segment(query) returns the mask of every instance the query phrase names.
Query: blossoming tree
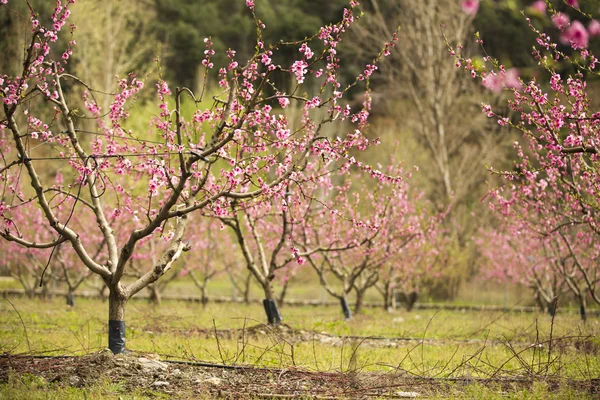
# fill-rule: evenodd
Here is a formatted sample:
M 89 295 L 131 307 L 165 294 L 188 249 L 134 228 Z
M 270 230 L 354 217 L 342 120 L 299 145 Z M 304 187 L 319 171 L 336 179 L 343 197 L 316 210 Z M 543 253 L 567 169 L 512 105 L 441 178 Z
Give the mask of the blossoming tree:
M 380 269 L 378 281 L 375 287 L 382 297 L 384 309 L 389 311 L 395 309 L 399 300 L 404 303 L 407 311 L 411 311 L 418 299 L 421 288 L 428 285 L 428 279 L 437 279 L 441 276 L 443 271 L 448 265 L 448 238 L 439 225 L 445 213 L 437 215 L 430 215 L 424 210 L 416 211 L 413 206 L 414 198 L 405 217 L 405 224 L 412 224 L 414 237 L 405 235 L 408 240 L 402 242 L 397 251 L 387 259 Z
M 11 276 L 20 283 L 28 297 L 32 297 L 41 290 L 46 289 L 46 286 L 40 288 L 39 283 L 44 269 L 46 273 L 46 283 L 54 279 L 53 272 L 55 265 L 45 265 L 49 253 L 47 249 L 36 249 L 24 247 L 12 242 L 2 241 L 0 244 L 0 250 L 3 255 L 0 261 L 0 265 L 7 269 Z M 31 206 L 24 206 L 16 221 L 14 221 L 16 228 L 36 241 L 43 242 L 48 237 L 49 231 L 36 229 L 43 220 L 42 214 Z
M 393 163 L 384 172 L 374 171 L 375 181 L 366 180 L 360 184 L 353 184 L 352 180 L 347 180 L 343 185 L 333 186 L 330 190 L 329 199 L 321 202 L 320 206 L 304 217 L 309 221 L 294 238 L 303 253 L 311 247 L 318 250 L 305 253 L 305 257 L 318 275 L 323 286 L 328 293 L 339 300 L 346 318 L 351 318 L 352 314 L 348 304 L 348 296 L 353 290 L 356 294 L 355 313 L 361 312 L 366 291 L 377 283 L 381 275 L 386 273 L 385 266 L 392 262 L 397 254 L 422 235 L 419 218 L 415 218 L 413 205 L 416 199 L 411 197 L 408 192 L 408 184 L 404 179 L 401 167 Z
M 558 38 L 540 30 L 527 18 L 529 25 L 538 37 L 532 54 L 538 62 L 543 79 L 520 83 L 509 89 L 513 93 L 508 105 L 515 115 L 512 119 L 497 112 L 489 105 L 483 105 L 483 112 L 490 118 L 494 118 L 500 126 L 509 126 L 524 132 L 524 144 L 514 142 L 517 158 L 513 171 L 499 172 L 506 180 L 506 184 L 490 192 L 493 201 L 489 204 L 513 225 L 513 229 L 533 238 L 537 243 L 530 243 L 532 249 L 538 248 L 547 254 L 552 250 L 554 254 L 545 267 L 554 269 L 551 275 L 562 281 L 579 298 L 583 317 L 585 313 L 585 294 L 599 304 L 596 242 L 600 233 L 600 180 L 598 152 L 600 113 L 594 110 L 588 91 L 587 78 L 598 75 L 598 60 L 588 48 L 590 38 L 598 34 L 598 22 L 590 19 L 587 30 L 579 20 L 571 21 L 567 14 L 551 9 L 553 22 L 559 33 Z M 451 54 L 457 57 L 457 65 L 466 68 L 473 77 L 481 77 L 485 81 L 506 75 L 506 69 L 490 56 L 484 58 L 486 65 L 480 68 L 476 67 L 467 59 L 461 57 L 459 52 L 451 49 Z M 563 76 L 555 69 L 560 63 L 568 65 L 575 71 L 570 75 Z M 574 9 L 580 7 L 576 1 L 565 2 Z M 520 247 L 519 251 L 529 251 Z M 575 52 L 569 55 L 566 50 Z
M 91 271 L 76 261 L 76 255 L 71 248 L 63 244 L 58 245 L 56 249 L 29 247 L 23 246 L 13 241 L 0 241 L 0 250 L 3 255 L 0 264 L 6 266 L 13 277 L 19 281 L 25 290 L 27 296 L 32 296 L 40 291 L 44 294 L 48 293 L 48 287 L 55 287 L 57 283 L 63 284 L 67 291 L 67 303 L 74 307 L 74 293 L 90 275 Z M 52 240 L 54 231 L 44 224 L 44 215 L 34 202 L 30 201 L 19 205 L 20 212 L 15 214 L 11 220 L 12 227 L 20 236 L 29 238 L 37 243 L 44 243 Z M 73 199 L 69 198 L 55 208 L 55 213 L 61 218 L 67 218 Z M 106 251 L 104 243 L 100 236 L 95 236 L 93 240 L 95 248 L 92 249 L 96 257 Z M 73 226 L 79 229 L 84 229 L 87 224 L 93 224 L 93 220 L 81 218 L 73 221 Z M 49 257 L 52 251 L 54 257 Z
M 314 155 L 343 160 L 349 147 L 360 146 L 365 139 L 361 131 L 368 115 L 367 107 L 355 113 L 339 104 L 346 90 L 338 80 L 340 61 L 336 55 L 336 47 L 345 31 L 354 20 L 353 11 L 358 2 L 351 1 L 340 23 L 322 28 L 313 38 L 289 46 L 299 46 L 298 60 L 291 67 L 274 65 L 270 58 L 283 44 L 269 45 L 261 41 L 263 25 L 256 17 L 258 38 L 255 53 L 246 63 L 237 61 L 233 50 L 228 51 L 228 64 L 219 69 L 219 83 L 222 93 L 215 96 L 212 108 L 199 108 L 191 115 L 184 115 L 181 105 L 185 98 L 199 106 L 203 93 L 196 95 L 187 88 L 172 89 L 161 79 L 156 84 L 156 114 L 149 122 L 149 133 L 135 132 L 125 128 L 130 106 L 145 85 L 134 74 L 117 80 L 108 110 L 102 108 L 92 87 L 68 72 L 70 57 L 77 45 L 72 39 L 64 52 L 57 47 L 57 39 L 67 25 L 72 1 L 57 0 L 50 25 L 44 27 L 33 9 L 30 14 L 30 31 L 21 72 L 14 76 L 0 73 L 0 94 L 3 104 L 0 118 L 2 199 L 0 203 L 1 237 L 29 248 L 54 248 L 60 244 L 70 245 L 81 263 L 102 279 L 109 289 L 109 347 L 115 354 L 125 350 L 125 312 L 128 299 L 164 275 L 189 246 L 185 239 L 190 213 L 210 209 L 215 216 L 225 215 L 232 202 L 241 205 L 248 201 L 264 201 L 271 197 L 282 197 L 298 166 Z M 123 281 L 130 259 L 139 251 L 140 243 L 156 233 L 167 237 L 167 247 L 154 264 L 146 266 L 145 272 L 130 284 Z M 21 235 L 13 222 L 23 204 L 33 203 L 43 212 L 43 224 L 55 233 L 50 240 L 43 242 Z M 84 97 L 86 118 L 95 119 L 97 130 L 86 134 L 81 128 L 81 111 L 72 109 L 67 89 L 69 85 L 81 85 L 87 89 Z M 286 106 L 291 101 L 302 103 L 306 114 L 302 128 L 291 132 L 286 118 L 273 112 L 274 101 Z M 340 117 L 354 120 L 357 125 L 350 133 L 332 140 L 322 134 L 321 126 Z M 277 74 L 291 74 L 297 81 L 290 94 L 276 89 L 271 78 Z M 309 76 L 321 85 L 318 94 L 312 97 L 303 96 L 302 85 Z M 204 67 L 214 69 L 212 43 L 207 37 Z M 71 219 L 90 215 L 95 224 L 78 230 Z M 311 119 L 311 111 L 319 107 L 329 110 L 329 117 L 317 123 Z M 92 231 L 101 236 L 107 252 L 96 255 Z M 55 210 L 69 198 L 71 206 L 65 218 Z M 370 64 L 355 82 L 368 78 L 374 69 Z M 7 12 L 11 2 L 2 1 L 0 12 Z M 133 229 L 121 223 L 124 219 L 134 221 Z M 248 6 L 254 14 L 254 2 L 247 1 Z M 60 170 L 64 183 L 55 179 Z M 389 53 L 390 42 L 380 54 Z
M 588 295 L 587 283 L 598 284 L 598 271 L 596 266 L 599 258 L 599 246 L 594 240 L 593 233 L 582 231 L 576 226 L 551 235 L 542 235 L 531 229 L 531 225 L 520 220 L 503 222 L 498 229 L 482 231 L 478 240 L 485 263 L 481 271 L 483 278 L 517 283 L 533 291 L 533 296 L 540 308 L 547 310 L 550 315 L 554 315 L 559 298 L 569 293 L 573 295 L 579 306 L 581 318 L 585 321 L 587 316 L 586 307 Z
M 227 273 L 231 276 L 235 276 L 238 271 L 243 269 L 243 265 L 241 253 L 235 249 L 235 243 L 231 236 L 230 232 L 225 231 L 223 226 L 218 219 L 210 218 L 196 218 L 197 223 L 195 223 L 191 230 L 190 242 L 194 244 L 194 251 L 190 253 L 186 259 L 186 265 L 179 275 L 180 277 L 189 276 L 201 294 L 201 302 L 204 306 L 208 301 L 208 284 L 214 278 L 220 275 Z
M 331 208 L 323 207 L 323 199 L 331 188 L 328 169 L 332 167 L 333 161 L 323 161 L 318 158 L 303 166 L 295 174 L 280 197 L 273 197 L 265 202 L 260 202 L 242 207 L 232 201 L 230 216 L 220 218 L 234 233 L 248 269 L 262 288 L 265 296 L 263 303 L 269 324 L 278 325 L 282 320 L 277 303 L 285 294 L 289 280 L 306 261 L 306 257 L 321 251 L 333 251 L 331 247 L 322 247 L 320 242 L 304 243 L 301 250 L 296 246 L 298 237 L 308 227 L 329 214 L 320 211 Z M 277 277 L 283 284 L 282 293 L 278 297 L 275 292 L 273 282 Z M 336 247 L 338 251 L 348 248 L 343 244 L 341 249 Z

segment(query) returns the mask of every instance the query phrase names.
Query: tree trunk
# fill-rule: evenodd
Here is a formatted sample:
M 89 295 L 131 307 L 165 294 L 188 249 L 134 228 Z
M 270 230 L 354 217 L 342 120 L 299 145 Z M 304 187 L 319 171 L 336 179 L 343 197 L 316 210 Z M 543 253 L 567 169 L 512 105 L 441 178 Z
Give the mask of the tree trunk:
M 346 320 L 350 320 L 352 317 L 352 313 L 348 304 L 347 300 L 345 296 L 340 297 L 340 301 L 343 313 Z
M 109 310 L 108 333 L 108 348 L 115 354 L 123 353 L 125 351 L 126 335 L 124 318 L 127 299 L 119 290 L 111 290 L 109 297 Z
M 390 282 L 386 283 L 382 291 L 380 291 L 383 297 L 384 301 L 384 309 L 389 312 L 391 312 L 396 309 L 396 305 L 395 296 L 394 290 Z
M 200 287 L 201 293 L 201 299 L 202 307 L 205 308 L 208 301 L 207 294 L 207 287 L 206 280 L 203 285 Z
M 50 291 L 48 287 L 49 283 L 50 282 L 46 282 L 46 283 L 42 285 L 41 294 L 42 299 L 47 300 L 50 298 L 49 293 Z
M 406 306 L 407 311 L 409 311 L 410 312 L 413 308 L 415 304 L 418 299 L 418 294 L 416 291 L 412 291 L 408 296 L 406 296 L 407 301 Z
M 160 291 L 156 285 L 152 284 L 154 285 L 149 285 L 147 288 L 150 293 L 148 300 L 152 305 L 156 306 L 160 306 L 161 302 L 161 296 Z
M 33 299 L 35 295 L 35 285 L 34 287 L 30 287 L 24 286 L 25 290 L 26 297 L 30 299 Z
M 391 304 L 391 300 L 386 289 L 386 291 L 381 293 L 383 298 L 383 306 L 384 310 L 389 311 L 393 310 L 392 309 Z
M 189 275 L 192 279 L 196 287 L 200 290 L 201 296 L 201 303 L 203 308 L 205 308 L 208 301 L 207 294 L 207 287 L 208 281 L 211 277 L 208 275 L 204 275 L 201 281 L 198 277 L 197 278 L 193 271 L 190 271 Z M 235 291 L 235 282 L 233 286 Z M 235 301 L 235 294 L 233 298 Z
M 584 323 L 587 321 L 586 306 L 585 295 L 580 295 L 578 297 L 580 305 L 580 316 L 582 320 Z
M 556 314 L 558 299 L 557 297 L 554 297 L 551 301 L 547 302 L 547 310 L 548 314 L 552 317 L 554 317 Z
M 535 290 L 535 294 L 534 298 L 536 303 L 539 308 L 540 311 L 543 312 L 545 311 L 545 307 L 546 308 L 541 296 L 540 295 L 538 291 L 539 290 Z
M 282 308 L 285 303 L 285 299 L 287 292 L 289 280 L 287 280 L 284 284 L 279 297 L 279 304 Z
M 361 311 L 363 307 L 365 291 L 364 289 L 362 290 L 356 290 L 356 298 L 354 314 L 359 314 Z
M 253 274 L 248 273 L 245 282 L 245 286 L 243 295 L 244 303 L 249 305 L 250 299 L 251 283 L 252 275 Z
M 263 300 L 263 304 L 269 325 L 281 325 L 282 318 L 276 303 L 273 289 L 271 281 L 267 280 L 263 287 L 265 295 L 265 299 Z
M 66 298 L 66 304 L 71 307 L 74 307 L 75 305 L 75 299 L 74 292 L 72 288 L 69 288 Z

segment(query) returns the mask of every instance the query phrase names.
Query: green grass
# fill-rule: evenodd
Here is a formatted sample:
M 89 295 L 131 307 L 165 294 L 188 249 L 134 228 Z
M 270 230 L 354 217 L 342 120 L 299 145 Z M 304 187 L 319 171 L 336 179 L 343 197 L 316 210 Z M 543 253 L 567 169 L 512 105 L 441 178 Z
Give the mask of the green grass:
M 21 289 L 22 287 L 19 282 L 15 279 L 11 277 L 0 276 L 0 290 L 11 289 Z
M 413 312 L 397 311 L 393 313 L 370 308 L 350 321 L 343 321 L 339 307 L 282 307 L 284 323 L 296 329 L 338 335 L 405 337 L 425 340 L 393 342 L 367 342 L 348 338 L 334 345 L 316 339 L 292 343 L 285 334 L 260 325 L 265 319 L 261 304 L 209 304 L 204 308 L 198 303 L 166 301 L 158 308 L 142 300 L 130 300 L 126 313 L 128 350 L 143 353 L 155 353 L 167 358 L 285 368 L 294 366 L 317 371 L 406 371 L 411 375 L 443 378 L 448 377 L 531 376 L 585 379 L 600 377 L 600 322 L 594 318 L 584 326 L 575 314 L 560 314 L 553 321 L 546 314 L 418 310 Z M 0 301 L 0 352 L 58 355 L 86 354 L 106 347 L 107 304 L 97 299 L 78 299 L 75 309 L 68 308 L 61 297 L 49 300 L 11 298 L 12 305 L 5 299 Z M 100 397 L 114 395 L 102 381 L 98 387 L 79 389 L 50 387 L 56 398 L 81 398 L 81 393 L 104 393 Z M 545 388 L 517 389 L 515 399 L 545 398 Z M 469 386 L 467 394 L 473 398 L 500 398 L 488 387 Z M 0 386 L 0 398 L 18 398 L 19 380 L 12 377 L 9 386 Z M 216 338 L 212 331 L 215 325 L 218 330 L 246 328 L 245 340 L 235 336 Z M 547 343 L 540 348 L 531 348 L 531 344 L 549 339 L 551 329 L 554 338 L 571 337 L 554 344 L 549 364 Z M 569 398 L 570 388 L 552 391 L 552 398 Z M 512 343 L 512 349 L 501 341 Z
M 544 400 L 548 399 L 557 400 L 577 399 L 579 400 L 592 399 L 596 398 L 593 394 L 583 393 L 567 386 L 562 386 L 557 389 L 551 388 L 543 382 L 536 382 L 531 389 L 517 390 L 513 392 L 504 391 L 499 388 L 480 385 L 477 384 L 468 386 L 464 393 L 456 394 L 456 398 L 464 398 L 494 400 L 504 400 L 508 399 L 515 400 Z
M 281 308 L 285 323 L 293 328 L 338 335 L 403 337 L 428 340 L 422 345 L 425 350 L 432 349 L 432 353 L 452 352 L 458 347 L 464 355 L 485 345 L 488 351 L 502 357 L 506 355 L 506 347 L 496 341 L 506 340 L 522 347 L 535 342 L 538 335 L 541 341 L 549 337 L 552 321 L 546 314 L 483 312 L 460 312 L 425 310 L 389 313 L 379 309 L 365 309 L 365 313 L 345 322 L 338 307 L 290 307 Z M 211 331 L 215 325 L 219 330 L 248 328 L 264 322 L 264 312 L 260 304 L 210 304 L 205 308 L 198 304 L 185 302 L 165 301 L 162 306 L 156 307 L 139 300 L 131 300 L 128 305 L 126 317 L 127 325 L 128 348 L 132 350 L 156 352 L 177 357 L 192 356 L 196 358 L 218 361 L 215 351 L 217 344 Z M 16 298 L 11 300 L 23 320 L 6 300 L 0 301 L 0 350 L 15 353 L 30 352 L 48 354 L 79 354 L 97 350 L 105 347 L 107 304 L 95 299 L 78 299 L 75 309 L 68 308 L 61 297 L 45 301 Z M 597 336 L 600 330 L 599 320 L 592 320 L 586 325 L 582 324 L 575 314 L 558 315 L 553 324 L 553 337 L 574 336 Z M 394 360 L 398 360 L 405 350 L 414 346 L 414 342 L 401 342 L 401 349 L 373 349 L 369 364 L 384 363 L 395 365 Z M 310 365 L 314 355 L 308 354 L 314 343 L 295 344 L 298 363 Z M 327 366 L 339 364 L 341 353 L 340 347 L 323 354 Z M 260 348 L 269 344 L 275 335 L 265 331 L 265 335 L 258 335 L 255 353 L 260 353 Z M 239 345 L 238 340 L 221 340 L 220 345 L 231 351 Z M 200 329 L 209 329 L 208 335 L 193 333 Z
M 515 305 L 524 306 L 533 305 L 530 292 L 516 285 L 506 285 L 493 282 L 468 282 L 463 284 L 458 296 L 454 299 L 444 303 L 455 305 L 480 305 L 511 306 Z M 307 269 L 306 273 L 294 278 L 288 290 L 287 299 L 320 300 L 327 302 L 337 301 L 329 295 L 322 288 L 314 271 Z M 164 291 L 164 295 L 179 295 L 200 296 L 200 292 L 188 275 L 177 279 L 170 283 Z M 220 275 L 210 281 L 207 288 L 207 296 L 226 296 L 231 297 L 234 293 L 232 285 L 227 275 Z M 0 289 L 20 289 L 21 285 L 18 281 L 10 277 L 0 277 Z M 367 291 L 365 300 L 369 302 L 382 302 L 382 297 L 376 289 L 372 288 Z M 262 290 L 256 282 L 252 279 L 250 295 L 254 299 L 260 299 L 264 297 Z M 437 301 L 425 293 L 420 297 L 420 302 L 425 303 Z M 83 292 L 92 290 L 84 283 L 78 290 Z M 274 285 L 277 293 L 282 289 L 275 279 Z M 332 280 L 331 286 L 338 289 L 338 282 Z M 355 300 L 352 292 L 349 297 L 351 303 Z M 65 289 L 59 282 L 56 288 Z M 241 297 L 242 293 L 236 293 L 237 297 Z M 125 279 L 127 283 L 132 279 Z M 148 294 L 142 290 L 141 294 Z

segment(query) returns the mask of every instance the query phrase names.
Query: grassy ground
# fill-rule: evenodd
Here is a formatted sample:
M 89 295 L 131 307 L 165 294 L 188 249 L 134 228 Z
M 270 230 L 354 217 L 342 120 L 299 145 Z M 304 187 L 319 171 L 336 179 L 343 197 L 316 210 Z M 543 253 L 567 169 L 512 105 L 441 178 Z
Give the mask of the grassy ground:
M 343 321 L 339 307 L 284 307 L 282 311 L 285 326 L 276 330 L 263 325 L 264 312 L 259 304 L 208 304 L 204 309 L 200 304 L 166 301 L 159 308 L 140 300 L 131 300 L 127 310 L 127 348 L 137 354 L 155 353 L 164 359 L 212 362 L 222 364 L 250 365 L 282 369 L 299 368 L 307 371 L 357 373 L 401 373 L 414 377 L 462 379 L 466 377 L 511 379 L 516 376 L 531 379 L 567 379 L 580 381 L 600 378 L 600 323 L 596 318 L 583 325 L 576 314 L 562 313 L 553 320 L 544 314 L 420 310 L 412 313 L 401 311 L 391 313 L 378 309 L 369 309 L 349 321 Z M 0 352 L 14 354 L 59 355 L 79 355 L 97 352 L 106 347 L 106 326 L 107 304 L 95 299 L 78 299 L 75 308 L 66 307 L 62 298 L 48 300 L 13 298 L 0 301 Z M 99 381 L 86 388 L 53 387 L 51 391 L 57 398 L 102 392 L 134 395 L 129 387 L 125 392 L 108 388 L 106 383 Z M 514 389 L 515 398 L 544 398 L 543 393 L 569 397 L 574 389 L 568 385 L 550 390 L 545 385 Z M 471 385 L 460 389 L 461 396 L 490 398 L 506 390 L 494 389 L 493 385 Z M 23 378 L 14 375 L 9 382 L 0 388 L 0 397 L 13 398 L 10 391 L 19 389 Z M 42 381 L 40 390 L 47 391 L 49 383 Z M 150 396 L 158 396 L 154 393 L 142 392 Z
M 522 306 L 533 305 L 530 292 L 517 285 L 506 285 L 493 282 L 483 282 L 476 281 L 464 283 L 457 297 L 451 301 L 446 301 L 445 304 L 464 305 L 482 305 L 511 306 L 518 305 Z M 288 290 L 287 298 L 294 299 L 332 301 L 333 298 L 328 295 L 320 285 L 318 278 L 312 270 L 307 270 L 305 274 L 295 278 Z M 209 282 L 207 292 L 208 296 L 234 296 L 241 297 L 241 293 L 234 292 L 232 284 L 226 276 L 218 276 Z M 183 293 L 193 296 L 199 296 L 200 293 L 189 276 L 186 276 L 175 280 L 166 287 L 164 293 L 178 295 Z M 22 289 L 20 282 L 10 277 L 0 277 L 0 290 L 7 289 Z M 376 289 L 372 288 L 367 291 L 365 299 L 369 301 L 381 302 L 382 298 Z M 264 297 L 259 286 L 253 280 L 250 293 L 251 298 L 260 299 Z M 437 300 L 425 293 L 421 297 L 420 302 L 432 302 Z M 79 290 L 89 291 L 90 287 L 84 283 Z M 276 292 L 281 289 L 275 281 Z M 355 294 L 351 293 L 349 298 L 352 302 Z M 57 289 L 66 289 L 58 283 Z M 337 288 L 335 280 L 330 286 Z

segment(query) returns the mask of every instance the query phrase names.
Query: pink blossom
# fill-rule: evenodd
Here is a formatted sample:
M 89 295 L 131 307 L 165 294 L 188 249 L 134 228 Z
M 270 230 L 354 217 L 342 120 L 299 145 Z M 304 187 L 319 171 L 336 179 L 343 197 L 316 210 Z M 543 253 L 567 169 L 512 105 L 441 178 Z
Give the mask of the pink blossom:
M 530 5 L 530 9 L 541 14 L 545 14 L 547 9 L 547 5 L 545 1 L 543 0 L 539 0 Z
M 497 72 L 493 71 L 483 75 L 482 82 L 483 86 L 487 88 L 496 93 L 499 93 L 504 88 L 510 88 L 521 89 L 522 85 L 518 78 L 519 78 L 518 69 L 512 68 L 505 71 L 501 70 Z
M 483 86 L 487 88 L 496 93 L 502 92 L 503 85 L 503 81 L 502 77 L 494 72 L 489 72 L 491 73 L 484 74 L 482 81 Z
M 570 6 L 575 8 L 579 8 L 579 5 L 578 0 L 565 0 L 566 4 Z
M 490 118 L 494 116 L 494 112 L 493 112 L 491 107 L 489 104 L 486 104 L 482 105 L 482 110 L 486 116 Z
M 312 99 L 306 102 L 306 107 L 309 109 L 315 108 L 319 106 L 321 102 L 319 96 L 316 96 Z
M 290 100 L 288 98 L 284 97 L 279 97 L 281 98 L 278 98 L 279 103 L 282 108 L 286 108 L 290 103 Z
M 479 0 L 464 0 L 461 2 L 461 6 L 464 12 L 470 15 L 474 15 L 478 12 L 479 6 Z
M 246 6 L 252 10 L 254 9 L 255 3 L 254 5 L 254 0 L 246 0 Z
M 268 65 L 271 64 L 271 58 L 265 53 L 264 52 L 261 56 L 261 61 L 264 65 Z
M 290 130 L 288 129 L 278 129 L 276 133 L 276 135 L 279 140 L 283 140 L 287 139 L 290 135 Z
M 589 37 L 588 31 L 585 28 L 582 23 L 578 21 L 574 21 L 567 30 L 562 33 L 561 38 L 561 42 L 566 43 L 570 43 L 574 49 L 582 49 L 588 47 Z
M 506 70 L 504 81 L 504 86 L 508 88 L 512 88 L 519 89 L 523 86 L 522 85 L 518 78 L 519 78 L 519 73 L 518 69 L 514 68 L 509 68 L 511 69 Z
M 554 24 L 557 28 L 562 30 L 568 26 L 570 22 L 570 18 L 565 14 L 559 12 L 552 16 L 552 20 Z
M 310 59 L 312 58 L 314 54 L 310 48 L 305 44 L 307 43 L 303 43 L 299 51 L 305 55 L 306 59 Z
M 591 36 L 600 36 L 600 21 L 594 19 L 590 21 L 590 22 L 588 25 L 588 31 Z
M 294 62 L 290 69 L 292 73 L 296 76 L 298 83 L 303 83 L 305 78 L 305 73 L 306 75 L 308 65 L 307 64 L 304 60 L 300 60 L 295 62 Z

